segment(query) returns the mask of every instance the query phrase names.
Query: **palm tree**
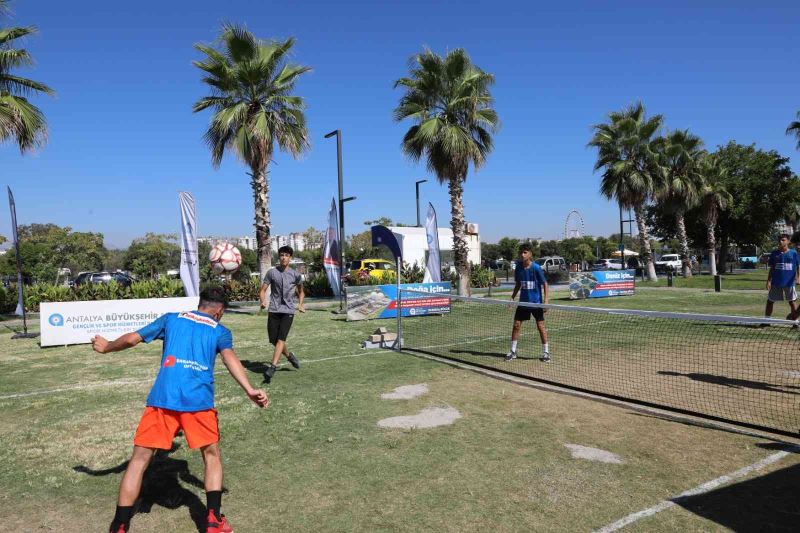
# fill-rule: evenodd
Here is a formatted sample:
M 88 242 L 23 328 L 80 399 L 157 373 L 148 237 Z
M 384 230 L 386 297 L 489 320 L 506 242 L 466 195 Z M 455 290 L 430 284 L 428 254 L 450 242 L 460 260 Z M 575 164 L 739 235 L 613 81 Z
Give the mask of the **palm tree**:
M 796 115 L 798 120 L 791 122 L 789 126 L 787 127 L 786 132 L 787 135 L 794 135 L 797 139 L 797 149 L 800 150 L 800 111 L 798 111 Z
M 657 140 L 656 145 L 658 149 L 658 161 L 662 171 L 664 180 L 661 190 L 656 191 L 656 196 L 667 211 L 672 213 L 675 219 L 679 239 L 681 247 L 682 263 L 682 269 L 684 277 L 691 277 L 692 273 L 691 268 L 688 240 L 685 224 L 685 212 L 695 206 L 699 200 L 699 190 L 701 186 L 701 179 L 698 169 L 698 163 L 703 153 L 703 140 L 685 130 L 676 130 Z
M 784 214 L 785 222 L 791 227 L 793 235 L 797 230 L 798 222 L 800 222 L 800 203 L 792 203 L 787 206 L 786 214 Z
M 203 80 L 210 87 L 212 94 L 202 98 L 193 105 L 193 112 L 199 112 L 211 108 L 214 112 L 204 138 L 211 151 L 212 163 L 218 169 L 226 149 L 231 150 L 249 167 L 254 200 L 256 237 L 259 267 L 262 277 L 271 264 L 270 236 L 271 220 L 269 205 L 269 184 L 267 168 L 272 159 L 275 147 L 296 157 L 309 148 L 303 98 L 292 95 L 298 76 L 310 71 L 309 67 L 288 63 L 286 59 L 295 42 L 293 37 L 281 42 L 260 40 L 243 28 L 235 25 L 223 25 L 218 47 L 196 43 L 195 48 L 206 56 L 203 60 L 193 61 L 194 65 L 205 73 Z
M 402 150 L 413 161 L 419 161 L 424 155 L 429 171 L 435 174 L 439 182 L 448 185 L 451 204 L 451 226 L 453 233 L 453 247 L 455 263 L 459 277 L 459 295 L 469 294 L 470 266 L 467 259 L 468 249 L 465 233 L 465 220 L 463 200 L 463 189 L 470 165 L 477 169 L 484 164 L 493 147 L 492 133 L 496 132 L 499 125 L 498 115 L 492 107 L 493 99 L 489 90 L 494 81 L 494 76 L 483 71 L 472 63 L 465 49 L 455 49 L 442 57 L 426 49 L 411 58 L 409 76 L 398 79 L 393 86 L 403 88 L 404 92 L 394 112 L 394 117 L 397 122 L 408 119 L 414 122 L 403 137 Z
M 27 96 L 39 93 L 54 95 L 54 90 L 42 83 L 13 74 L 13 69 L 32 65 L 33 59 L 26 49 L 13 47 L 17 40 L 37 32 L 35 26 L 19 27 L 0 28 L 0 142 L 10 141 L 15 142 L 23 153 L 43 145 L 47 137 L 47 127 L 45 118 L 42 111 L 28 101 Z M 8 13 L 7 0 L 0 0 L 0 14 Z
M 600 191 L 607 199 L 615 198 L 623 209 L 633 209 L 639 233 L 640 248 L 647 270 L 648 278 L 652 281 L 657 280 L 647 228 L 645 224 L 643 209 L 645 204 L 660 187 L 661 174 L 656 161 L 657 157 L 654 144 L 654 137 L 662 125 L 663 119 L 660 114 L 647 118 L 644 107 L 640 102 L 616 112 L 609 113 L 609 123 L 597 124 L 593 126 L 594 135 L 588 145 L 598 149 L 598 157 L 594 166 L 595 170 L 603 169 Z
M 709 264 L 712 275 L 717 275 L 715 229 L 719 212 L 726 210 L 733 201 L 731 194 L 726 189 L 724 183 L 728 171 L 721 163 L 718 157 L 706 153 L 700 160 L 699 173 L 702 178 L 701 187 L 699 191 L 699 197 L 707 228 L 707 238 L 709 250 Z

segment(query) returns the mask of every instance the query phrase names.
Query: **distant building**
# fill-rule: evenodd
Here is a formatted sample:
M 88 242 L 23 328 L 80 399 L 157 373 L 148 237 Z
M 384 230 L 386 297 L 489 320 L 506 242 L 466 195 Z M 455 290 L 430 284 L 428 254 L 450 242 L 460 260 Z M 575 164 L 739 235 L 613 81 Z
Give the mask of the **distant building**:
M 271 240 L 272 249 L 276 251 L 283 246 L 289 246 L 296 252 L 300 252 L 306 250 L 307 246 L 305 236 L 301 233 L 291 233 L 287 235 L 274 235 Z
M 241 249 L 256 250 L 257 246 L 256 243 L 256 239 L 254 236 L 232 237 L 223 237 L 210 236 L 206 237 L 198 237 L 198 243 L 206 243 L 213 247 L 214 246 L 220 243 L 227 242 Z

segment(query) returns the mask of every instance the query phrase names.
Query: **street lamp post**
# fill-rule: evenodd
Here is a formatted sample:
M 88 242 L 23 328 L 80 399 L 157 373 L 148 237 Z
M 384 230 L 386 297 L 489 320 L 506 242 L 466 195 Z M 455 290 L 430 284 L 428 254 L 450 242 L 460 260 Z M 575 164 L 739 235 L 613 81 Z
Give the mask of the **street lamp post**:
M 343 282 L 345 261 L 344 248 L 345 240 L 344 203 L 356 199 L 356 197 L 343 198 L 343 187 L 342 150 L 342 134 L 341 130 L 337 129 L 325 135 L 326 139 L 335 135 L 337 140 L 337 163 L 338 185 L 339 228 L 339 240 L 341 257 L 339 258 L 340 264 L 339 272 L 340 282 Z M 340 293 L 340 312 L 344 311 L 344 289 Z
M 429 181 L 426 179 L 422 180 L 415 181 L 416 197 L 416 205 L 417 223 L 417 227 L 421 227 L 420 214 L 420 199 L 419 186 L 420 184 Z

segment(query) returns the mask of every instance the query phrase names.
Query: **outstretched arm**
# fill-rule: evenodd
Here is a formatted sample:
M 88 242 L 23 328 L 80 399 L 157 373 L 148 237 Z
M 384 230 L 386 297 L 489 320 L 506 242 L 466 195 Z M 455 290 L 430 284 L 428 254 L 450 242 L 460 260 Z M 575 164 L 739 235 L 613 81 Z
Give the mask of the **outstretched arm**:
M 99 335 L 97 335 L 91 339 L 92 346 L 95 351 L 102 354 L 124 350 L 132 347 L 138 344 L 143 340 L 141 336 L 138 332 L 132 332 L 123 335 L 111 342 Z
M 233 350 L 226 348 L 221 351 L 221 356 L 226 367 L 233 377 L 242 388 L 250 399 L 260 407 L 264 408 L 268 406 L 270 401 L 267 393 L 263 390 L 253 388 L 250 383 L 245 370 L 239 359 Z

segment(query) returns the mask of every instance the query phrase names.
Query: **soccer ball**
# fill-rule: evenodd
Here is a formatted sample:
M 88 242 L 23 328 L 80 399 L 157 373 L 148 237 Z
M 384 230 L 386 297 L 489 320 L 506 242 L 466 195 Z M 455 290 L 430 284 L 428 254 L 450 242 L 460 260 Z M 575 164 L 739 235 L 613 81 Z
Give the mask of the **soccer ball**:
M 230 274 L 234 273 L 240 268 L 242 260 L 240 251 L 234 246 L 227 242 L 223 242 L 214 246 L 209 254 L 209 258 L 213 271 L 217 274 Z

